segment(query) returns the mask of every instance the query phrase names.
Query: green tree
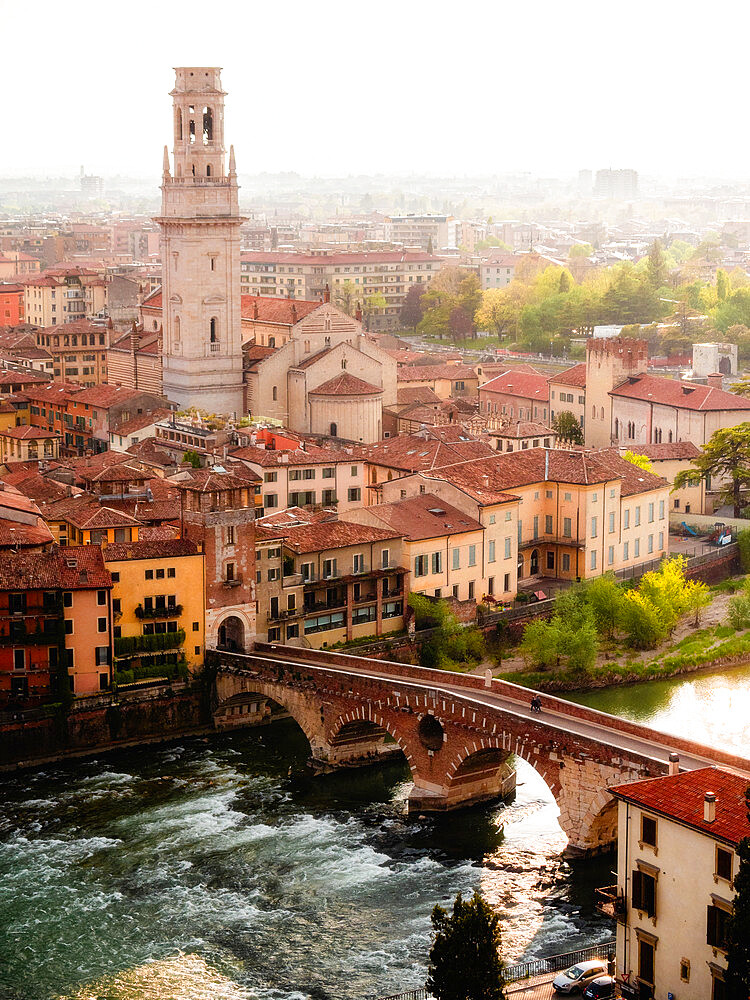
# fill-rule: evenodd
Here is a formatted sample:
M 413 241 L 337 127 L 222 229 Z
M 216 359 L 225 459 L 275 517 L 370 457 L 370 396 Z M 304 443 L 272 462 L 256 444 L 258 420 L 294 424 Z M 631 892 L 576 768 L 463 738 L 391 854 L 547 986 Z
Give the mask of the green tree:
M 679 619 L 686 612 L 686 602 L 687 586 L 685 576 L 686 559 L 683 555 L 663 560 L 658 570 L 646 573 L 641 579 L 638 590 L 642 598 L 656 608 L 667 632 L 671 632 Z
M 721 488 L 720 495 L 724 502 L 731 502 L 734 507 L 734 517 L 739 518 L 745 502 L 741 492 L 750 486 L 750 422 L 744 422 L 733 427 L 717 430 L 703 447 L 702 454 L 694 462 L 691 468 L 681 471 L 675 478 L 672 489 L 680 489 L 693 480 L 708 476 L 721 480 L 729 480 L 728 484 Z
M 622 458 L 647 472 L 652 472 L 653 468 L 651 460 L 647 456 L 636 453 L 631 450 L 627 450 L 622 456 Z
M 548 621 L 539 619 L 529 623 L 524 630 L 522 640 L 519 647 L 519 652 L 527 666 L 534 668 L 546 669 L 558 664 L 561 653 L 561 637 L 557 628 Z
M 750 831 L 746 836 L 742 837 L 737 848 L 738 868 L 734 880 L 734 895 L 732 913 L 727 932 L 727 973 L 726 977 L 727 995 L 730 1000 L 746 1000 L 750 994 L 750 927 Z M 745 792 L 746 816 L 750 825 L 750 786 Z
M 581 445 L 584 443 L 584 437 L 583 430 L 578 420 L 572 412 L 565 410 L 557 414 L 553 420 L 553 428 L 558 436 L 561 440 L 572 444 Z
M 482 633 L 475 627 L 467 627 L 460 622 L 444 600 L 431 600 L 422 595 L 410 593 L 408 602 L 415 615 L 416 629 L 434 629 L 433 634 L 428 641 L 422 643 L 420 650 L 420 664 L 426 668 L 451 669 L 456 665 L 472 661 L 479 661 L 483 658 L 485 650 Z
M 594 248 L 590 243 L 586 242 L 587 243 L 574 244 L 570 249 L 568 255 L 569 258 L 584 257 L 590 257 L 594 252 Z
M 620 627 L 622 620 L 624 596 L 624 591 L 617 583 L 613 574 L 607 573 L 591 581 L 588 585 L 586 591 L 586 597 L 592 609 L 596 626 L 600 633 L 610 636 Z
M 649 649 L 653 648 L 666 637 L 666 629 L 657 608 L 647 600 L 637 590 L 625 591 L 622 612 L 622 626 L 628 645 L 638 649 Z
M 188 464 L 197 469 L 201 468 L 201 461 L 200 456 L 197 452 L 187 449 L 183 455 L 182 464 Z
M 500 956 L 501 938 L 499 917 L 479 893 L 475 892 L 473 898 L 465 902 L 459 892 L 456 898 L 451 913 L 438 905 L 432 912 L 433 941 L 430 952 L 427 991 L 438 1000 L 504 1000 L 503 963 Z
M 729 289 L 729 283 L 726 271 L 722 269 L 718 269 L 716 275 L 716 291 L 718 302 L 724 302 L 727 297 Z
M 573 280 L 570 272 L 563 268 L 560 273 L 559 284 L 558 289 L 560 294 L 565 294 L 569 292 L 573 285 Z
M 649 284 L 654 289 L 660 288 L 666 284 L 667 272 L 666 262 L 660 241 L 657 239 L 650 245 L 647 261 L 646 271 Z
M 346 280 L 340 284 L 334 286 L 333 299 L 336 306 L 349 315 L 353 316 L 356 310 L 357 302 L 361 291 L 360 287 L 356 285 L 350 280 Z
M 423 315 L 422 298 L 426 290 L 426 285 L 420 283 L 410 285 L 404 299 L 400 314 L 401 323 L 404 328 L 409 328 L 415 331 Z
M 712 595 L 707 585 L 700 581 L 688 581 L 685 586 L 685 596 L 684 600 L 686 612 L 691 612 L 693 615 L 693 625 L 698 628 L 704 610 L 712 603 Z

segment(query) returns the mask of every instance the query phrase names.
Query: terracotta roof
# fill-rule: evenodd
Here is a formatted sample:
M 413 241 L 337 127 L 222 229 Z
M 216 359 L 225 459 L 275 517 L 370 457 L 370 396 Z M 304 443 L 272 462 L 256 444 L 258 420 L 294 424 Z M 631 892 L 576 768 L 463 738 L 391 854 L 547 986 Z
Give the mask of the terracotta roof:
M 11 371 L 0 370 L 0 385 L 4 386 L 21 385 L 51 384 L 47 378 L 41 375 L 30 373 L 22 373 Z
M 294 506 L 266 515 L 261 519 L 256 520 L 255 525 L 267 528 L 282 526 L 290 527 L 294 525 L 313 523 L 331 519 L 331 512 L 323 510 L 316 511 Z
M 498 430 L 494 430 L 487 432 L 494 437 L 510 437 L 518 439 L 520 438 L 540 436 L 549 436 L 555 433 L 552 429 L 545 424 L 533 421 L 522 420 L 518 420 L 511 423 L 505 428 Z
M 84 403 L 102 408 L 106 408 L 118 402 L 134 399 L 142 395 L 143 390 L 132 389 L 125 386 L 103 383 L 98 385 L 83 389 L 76 394 L 76 402 Z
M 562 372 L 549 376 L 548 381 L 551 383 L 557 383 L 569 386 L 581 388 L 585 388 L 586 384 L 586 364 L 583 361 Z
M 473 367 L 460 364 L 443 364 L 441 365 L 409 365 L 400 367 L 397 371 L 397 380 L 406 382 L 421 381 L 434 381 L 440 379 L 458 380 L 471 379 L 476 379 L 477 375 Z
M 176 465 L 175 460 L 171 457 L 167 451 L 159 446 L 155 437 L 148 437 L 130 446 L 127 450 L 125 457 L 134 456 L 142 460 L 163 468 L 168 468 Z
M 15 487 L 21 493 L 37 503 L 49 503 L 69 496 L 69 491 L 62 485 L 35 472 L 30 472 L 26 470 L 20 470 L 5 474 L 2 478 L 4 482 Z
M 384 251 L 336 252 L 321 254 L 309 254 L 285 251 L 248 251 L 240 253 L 241 262 L 252 263 L 271 263 L 307 265 L 316 266 L 382 263 L 419 262 L 439 261 L 438 257 L 419 251 Z
M 180 490 L 205 493 L 250 488 L 248 479 L 224 472 L 220 472 L 209 469 L 192 469 L 186 470 L 182 469 L 174 476 L 170 478 L 170 483 Z
M 248 346 L 243 345 L 242 351 L 244 360 L 253 363 L 264 360 L 276 353 L 277 348 L 266 347 L 262 345 L 251 344 Z
M 302 300 L 279 297 L 258 296 L 241 294 L 241 315 L 243 320 L 250 320 L 292 327 L 296 323 L 321 305 L 321 301 Z M 257 305 L 258 317 L 253 316 Z
M 750 400 L 723 390 L 663 377 L 645 374 L 630 377 L 610 391 L 610 395 L 625 398 L 635 399 L 666 406 L 678 407 L 696 411 L 739 410 L 750 410 Z
M 429 404 L 440 404 L 440 398 L 428 385 L 421 386 L 405 387 L 397 389 L 397 405 L 410 405 L 414 403 Z
M 111 577 L 105 566 L 101 548 L 97 545 L 88 545 L 84 546 L 67 546 L 55 552 L 58 568 L 58 586 L 66 590 L 96 588 L 108 588 L 112 586 Z
M 96 324 L 86 319 L 76 319 L 62 324 L 42 328 L 41 332 L 45 333 L 64 334 L 79 334 L 77 333 L 95 334 L 106 333 L 108 329 L 100 324 Z
M 86 482 L 109 483 L 117 483 L 133 481 L 138 482 L 144 482 L 151 478 L 151 473 L 140 469 L 127 463 L 121 463 L 109 466 L 97 471 L 91 471 L 81 472 L 81 476 Z
M 616 797 L 695 829 L 716 839 L 737 846 L 742 838 L 750 835 L 750 827 L 745 800 L 745 791 L 748 786 L 748 778 L 714 767 L 707 767 L 671 775 L 614 786 L 609 789 Z M 714 822 L 704 820 L 704 797 L 708 791 L 716 795 Z
M 181 529 L 179 525 L 165 523 L 163 524 L 144 524 L 139 530 L 139 541 L 160 541 L 176 539 L 180 538 Z
M 162 309 L 162 288 L 159 286 L 146 296 L 143 300 L 142 307 L 158 309 Z
M 345 396 L 382 394 L 382 389 L 346 372 L 342 372 L 315 388 L 308 391 L 308 395 Z
M 141 414 L 111 428 L 111 432 L 120 436 L 127 436 L 135 432 L 151 425 L 157 421 L 165 418 L 170 415 L 172 411 L 168 408 L 164 407 L 154 409 L 151 413 Z
M 196 544 L 185 537 L 175 539 L 149 540 L 126 543 L 110 543 L 104 550 L 105 559 L 108 563 L 118 561 L 161 558 L 172 558 L 182 556 L 195 555 L 198 551 Z
M 56 559 L 51 557 L 49 552 L 18 552 L 0 551 L 0 590 L 20 590 L 57 589 L 60 569 Z
M 578 485 L 591 485 L 617 480 L 621 480 L 621 495 L 626 496 L 650 491 L 667 485 L 666 480 L 638 468 L 610 450 L 594 452 L 539 448 L 533 448 L 506 454 L 495 453 L 493 457 L 438 468 L 422 473 L 427 477 L 447 480 L 482 504 L 501 502 L 509 498 L 513 490 L 536 483 L 557 482 Z
M 409 472 L 415 472 L 447 465 L 468 460 L 489 457 L 497 454 L 489 444 L 475 440 L 455 441 L 446 442 L 438 438 L 441 428 L 435 428 L 435 438 L 432 437 L 432 428 L 429 439 L 418 435 L 404 435 L 359 447 L 358 454 L 372 465 L 394 468 Z
M 263 467 L 274 468 L 288 466 L 334 465 L 338 463 L 353 463 L 361 460 L 360 449 L 348 452 L 341 450 L 337 450 L 308 446 L 304 449 L 284 450 L 270 450 L 249 445 L 232 450 L 230 454 L 233 458 Z
M 57 438 L 63 437 L 58 433 L 49 431 L 44 428 L 23 425 L 0 430 L 0 436 L 21 440 L 33 440 Z
M 298 525 L 289 527 L 279 526 L 265 528 L 256 521 L 256 533 L 259 538 L 265 534 L 269 537 L 283 537 L 286 545 L 298 554 L 323 551 L 402 537 L 404 533 L 393 529 L 378 528 L 344 521 L 326 521 L 318 523 Z
M 693 442 L 685 441 L 645 445 L 633 445 L 628 449 L 639 455 L 644 455 L 652 461 L 675 460 L 684 459 L 693 460 L 702 454 L 701 450 Z
M 70 510 L 64 518 L 67 522 L 82 530 L 100 530 L 112 528 L 139 526 L 141 521 L 125 513 L 109 507 L 90 502 L 88 496 L 89 503 L 78 508 Z
M 416 497 L 383 504 L 377 504 L 368 508 L 369 513 L 391 527 L 401 531 L 410 540 L 426 539 L 472 531 L 482 531 L 482 525 L 477 521 L 443 500 L 431 494 L 422 494 Z
M 549 388 L 547 376 L 539 374 L 512 370 L 497 376 L 479 387 L 479 392 L 495 392 L 505 395 L 546 402 L 549 398 Z
M 297 369 L 305 370 L 333 350 L 333 347 L 327 347 L 317 352 L 304 359 L 293 367 Z
M 485 260 L 481 262 L 481 266 L 489 266 L 514 267 L 522 257 L 511 254 L 503 253 L 502 254 L 492 255 L 492 254 Z

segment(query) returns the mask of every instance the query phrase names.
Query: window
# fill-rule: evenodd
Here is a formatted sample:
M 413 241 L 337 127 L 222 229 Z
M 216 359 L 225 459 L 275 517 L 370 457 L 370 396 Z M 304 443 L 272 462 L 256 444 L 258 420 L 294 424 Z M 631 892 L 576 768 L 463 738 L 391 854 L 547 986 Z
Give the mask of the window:
M 634 541 L 634 558 L 638 558 L 640 555 L 640 539 L 636 538 Z
M 389 567 L 390 561 L 390 550 L 386 548 L 381 551 L 381 568 L 385 569 Z
M 13 661 L 15 670 L 25 670 L 25 650 L 21 649 L 13 649 Z
M 460 570 L 460 549 L 455 547 L 452 551 L 452 570 Z
M 570 492 L 566 492 L 565 494 L 564 492 L 564 501 L 567 502 L 571 502 L 572 500 L 572 495 Z
M 228 526 L 226 529 L 226 545 L 233 545 L 235 540 L 234 526 Z M 172 570 L 170 575 L 174 575 L 174 571 Z
M 120 581 L 120 576 L 119 572 L 112 572 L 111 575 L 112 581 L 116 583 Z
M 415 577 L 423 576 L 427 575 L 428 570 L 427 567 L 427 555 L 420 555 L 415 557 L 414 564 L 414 573 Z
M 651 501 L 648 505 L 648 522 L 651 523 L 654 521 L 654 503 Z
M 66 619 L 64 624 L 64 628 L 65 634 L 69 635 L 73 634 L 73 619 Z
M 653 534 L 648 535 L 647 544 L 647 549 L 648 553 L 653 553 Z
M 167 570 L 167 577 L 170 578 L 175 578 L 176 576 L 176 571 L 174 567 L 169 567 Z M 231 529 L 227 529 L 232 531 L 232 534 L 234 529 L 233 528 Z
M 731 903 L 725 902 L 714 895 L 712 904 L 707 907 L 707 944 L 725 951 L 727 947 L 727 936 L 728 926 L 731 915 Z
M 95 654 L 95 662 L 97 666 L 105 665 L 109 664 L 109 646 L 103 646 L 101 647 L 96 647 Z
M 488 544 L 488 562 L 495 562 L 495 541 L 491 540 Z
M 665 515 L 665 501 L 660 499 L 659 504 L 659 520 L 664 519 Z
M 97 620 L 97 630 L 100 634 L 107 631 L 107 621 L 106 617 L 99 617 Z
M 355 574 L 364 573 L 364 554 L 355 554 L 353 558 L 353 571 Z
M 564 553 L 562 557 L 562 568 L 563 572 L 570 572 L 570 553 Z
M 554 550 L 547 550 L 546 555 L 546 566 L 547 570 L 554 570 Z
M 271 472 L 264 472 L 264 482 L 277 482 L 278 478 L 278 473 L 275 471 Z M 296 475 L 292 474 L 289 478 L 298 478 Z
M 200 624 L 197 620 L 192 623 L 192 630 L 195 632 L 200 631 Z
M 432 565 L 432 574 L 442 573 L 442 551 L 432 553 L 431 559 Z
M 628 529 L 630 525 L 630 510 L 625 508 L 623 515 L 623 528 Z
M 334 558 L 324 560 L 323 565 L 323 579 L 329 579 L 337 576 L 337 560 Z
M 591 537 L 596 539 L 598 531 L 598 518 L 595 516 L 591 518 Z
M 233 562 L 226 563 L 225 577 L 225 581 L 230 582 L 235 579 L 235 567 Z
M 680 962 L 680 978 L 682 982 L 688 983 L 690 980 L 690 960 L 683 958 Z
M 154 576 L 154 572 L 152 569 L 148 569 L 144 571 L 144 576 L 146 580 L 153 580 Z
M 72 592 L 64 592 L 63 597 L 63 603 L 64 607 L 73 607 L 73 596 Z
M 715 873 L 717 877 L 728 881 L 732 881 L 733 867 L 733 856 L 732 852 L 724 849 L 717 846 L 716 851 L 716 868 Z
M 552 515 L 545 515 L 545 533 L 550 534 L 553 532 L 553 519 Z
M 468 599 L 473 600 L 475 596 L 475 581 L 470 581 L 468 585 Z
M 645 815 L 641 815 L 641 836 L 640 841 L 641 845 L 646 844 L 653 847 L 657 847 L 657 822 L 655 818 Z
M 288 625 L 286 631 L 287 639 L 296 638 L 299 636 L 299 623 Z
M 267 572 L 267 578 L 268 582 L 273 582 L 279 580 L 281 575 L 279 567 L 270 568 Z
M 615 531 L 615 516 L 614 512 L 609 512 L 609 532 L 612 533 Z
M 635 526 L 639 526 L 641 522 L 641 511 L 640 506 L 635 506 L 635 518 L 634 520 Z
M 349 502 L 356 502 L 360 501 L 361 497 L 361 490 L 358 486 L 357 488 L 348 488 L 348 498 Z
M 638 977 L 645 983 L 653 985 L 654 981 L 654 967 L 655 939 L 638 934 Z
M 629 558 L 629 544 L 627 541 L 623 543 L 623 561 L 627 561 Z
M 106 590 L 97 590 L 97 605 L 102 606 L 106 604 Z
M 593 549 L 590 554 L 590 568 L 594 571 L 597 567 L 597 552 Z
M 612 565 L 614 562 L 614 546 L 608 546 L 608 565 Z
M 512 548 L 512 540 L 509 536 L 504 539 L 504 558 L 511 558 Z
M 572 537 L 572 522 L 570 517 L 565 517 L 563 520 L 563 537 Z
M 164 579 L 165 575 L 165 571 L 162 567 L 162 569 L 157 569 L 156 572 L 156 579 Z
M 512 520 L 512 511 L 508 509 L 505 513 L 505 521 L 507 522 Z
M 301 573 L 303 582 L 310 582 L 314 580 L 314 563 L 301 563 Z
M 476 564 L 476 546 L 471 544 L 468 548 L 468 566 L 473 568 Z
M 496 522 L 496 515 L 492 514 L 489 517 L 489 524 L 493 526 Z
M 322 478 L 327 479 L 334 478 L 335 474 L 335 467 L 324 467 L 322 471 Z
M 352 477 L 356 477 L 358 473 L 358 467 L 357 465 L 353 465 L 352 467 L 351 465 L 351 475 Z

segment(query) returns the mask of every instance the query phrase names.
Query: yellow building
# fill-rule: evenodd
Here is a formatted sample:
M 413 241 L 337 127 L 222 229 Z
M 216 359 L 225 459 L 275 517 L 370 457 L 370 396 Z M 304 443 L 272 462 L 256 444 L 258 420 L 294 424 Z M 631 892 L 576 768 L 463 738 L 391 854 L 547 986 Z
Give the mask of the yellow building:
M 18 426 L 0 427 L 0 461 L 5 462 L 22 462 L 58 458 L 61 435 L 42 428 L 22 425 Z
M 92 544 L 105 546 L 111 543 L 136 542 L 139 537 L 140 521 L 126 513 L 100 504 L 87 493 L 81 493 L 45 504 L 42 513 L 57 542 L 61 545 L 73 544 L 82 545 Z
M 192 672 L 202 666 L 205 647 L 205 587 L 204 554 L 195 543 L 185 539 L 110 544 L 104 550 L 104 558 L 113 580 L 112 607 L 114 635 L 115 671 L 134 671 L 134 676 L 171 676 L 183 666 Z

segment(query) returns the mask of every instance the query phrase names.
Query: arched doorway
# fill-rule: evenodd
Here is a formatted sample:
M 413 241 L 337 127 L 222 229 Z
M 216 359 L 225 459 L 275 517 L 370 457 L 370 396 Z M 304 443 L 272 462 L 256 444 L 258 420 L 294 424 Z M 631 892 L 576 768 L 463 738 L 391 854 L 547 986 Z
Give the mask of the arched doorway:
M 241 619 L 236 616 L 229 616 L 220 623 L 218 631 L 218 648 L 225 651 L 232 652 L 244 652 L 244 634 L 245 630 Z
M 535 576 L 539 571 L 539 553 L 538 549 L 533 549 L 531 553 L 530 562 L 530 575 Z
M 731 374 L 731 361 L 729 357 L 723 355 L 719 362 L 719 366 L 718 371 L 723 375 L 727 375 Z

